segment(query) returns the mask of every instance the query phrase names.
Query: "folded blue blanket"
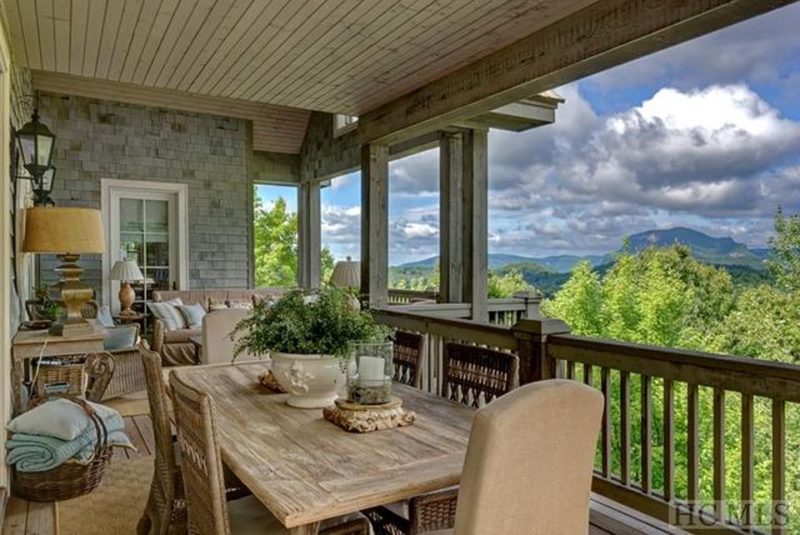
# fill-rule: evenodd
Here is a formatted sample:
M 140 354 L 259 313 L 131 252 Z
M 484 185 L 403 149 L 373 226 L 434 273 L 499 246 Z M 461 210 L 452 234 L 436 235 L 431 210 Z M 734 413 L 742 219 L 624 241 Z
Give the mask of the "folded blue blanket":
M 26 472 L 37 472 L 46 471 L 56 467 L 69 459 L 73 459 L 79 462 L 88 462 L 91 458 L 92 452 L 97 439 L 96 431 L 92 425 L 72 441 L 66 441 L 52 437 L 19 433 L 14 434 L 7 442 L 8 453 L 7 460 L 8 464 L 15 465 L 18 470 Z M 117 415 L 106 420 L 105 424 L 109 433 L 108 444 L 124 447 L 133 447 L 124 432 L 124 419 Z

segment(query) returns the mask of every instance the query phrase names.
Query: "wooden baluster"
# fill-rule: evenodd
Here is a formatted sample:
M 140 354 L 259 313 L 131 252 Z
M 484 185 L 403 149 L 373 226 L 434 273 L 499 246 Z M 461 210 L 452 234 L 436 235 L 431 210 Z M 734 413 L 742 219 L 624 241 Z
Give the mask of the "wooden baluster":
M 786 470 L 785 455 L 785 441 L 786 437 L 785 420 L 785 401 L 780 399 L 773 399 L 772 416 L 772 480 L 773 522 L 772 535 L 784 534 L 786 517 L 782 513 L 786 513 L 785 502 L 785 474 Z M 780 511 L 776 511 L 776 507 L 781 507 Z
M 673 382 L 665 378 L 663 388 L 663 448 L 664 466 L 663 464 L 664 497 L 668 502 L 672 500 L 674 495 L 674 397 Z
M 651 402 L 651 377 L 642 374 L 641 379 L 641 431 L 640 435 L 641 443 L 641 482 L 642 490 L 645 494 L 649 494 L 651 490 L 651 454 L 650 450 L 651 436 L 652 405 Z
M 587 385 L 592 386 L 593 382 L 593 369 L 592 365 L 588 364 L 584 364 L 583 368 L 584 382 Z
M 687 387 L 688 398 L 687 403 L 688 407 L 687 446 L 688 476 L 688 499 L 692 508 L 698 497 L 698 479 L 699 475 L 698 462 L 698 386 L 694 384 L 688 384 Z
M 626 486 L 630 484 L 630 398 L 629 372 L 621 371 L 620 374 L 620 445 L 621 443 L 620 475 L 622 484 Z
M 725 495 L 725 391 L 718 388 L 714 390 L 713 405 L 713 496 L 715 503 L 715 515 L 718 520 L 723 520 L 724 516 L 724 509 L 723 502 Z
M 573 361 L 568 361 L 566 365 L 567 367 L 567 378 L 571 380 L 575 380 L 575 362 Z
M 437 379 L 436 384 L 436 393 L 440 396 L 444 395 L 445 392 L 444 381 L 445 383 L 443 362 L 444 356 L 444 350 L 445 338 L 440 337 L 437 344 L 437 354 L 435 374 Z
M 610 403 L 611 396 L 610 387 L 610 370 L 605 367 L 601 367 L 601 390 L 604 396 L 604 410 L 602 419 L 601 436 L 601 472 L 604 478 L 610 478 L 611 472 L 611 426 Z
M 742 432 L 741 439 L 741 499 L 743 510 L 743 516 L 742 521 L 743 527 L 748 528 L 752 523 L 754 519 L 752 515 L 752 504 L 754 489 L 754 427 L 753 396 L 748 394 L 741 394 L 741 428 Z

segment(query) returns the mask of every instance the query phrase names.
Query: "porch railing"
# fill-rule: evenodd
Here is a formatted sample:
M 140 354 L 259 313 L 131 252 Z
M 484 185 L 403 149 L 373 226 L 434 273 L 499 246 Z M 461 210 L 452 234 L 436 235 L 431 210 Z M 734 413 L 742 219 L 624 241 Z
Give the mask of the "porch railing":
M 446 340 L 491 347 L 520 355 L 520 383 L 556 377 L 580 380 L 601 390 L 606 395 L 606 408 L 602 422 L 593 487 L 596 492 L 666 522 L 691 520 L 692 526 L 683 525 L 689 532 L 709 523 L 720 533 L 758 532 L 755 525 L 770 525 L 771 533 L 800 533 L 800 489 L 795 483 L 800 467 L 786 465 L 787 447 L 800 448 L 800 376 L 800 366 L 739 357 L 670 349 L 570 335 L 565 323 L 551 319 L 521 320 L 513 326 L 483 324 L 455 318 L 438 317 L 406 311 L 376 311 L 378 320 L 396 328 L 428 334 L 428 354 L 423 370 L 423 389 L 441 395 L 442 348 Z
M 433 290 L 427 291 L 423 291 L 399 289 L 389 289 L 389 304 L 408 304 L 423 301 L 437 301 L 439 297 L 438 291 Z
M 429 314 L 457 318 L 469 318 L 471 314 L 470 303 L 437 303 L 438 291 L 389 290 L 389 303 L 393 307 L 402 307 L 395 309 L 421 314 Z M 534 319 L 539 317 L 540 296 L 522 293 L 512 298 L 488 299 L 488 321 L 492 324 L 512 326 L 521 319 Z

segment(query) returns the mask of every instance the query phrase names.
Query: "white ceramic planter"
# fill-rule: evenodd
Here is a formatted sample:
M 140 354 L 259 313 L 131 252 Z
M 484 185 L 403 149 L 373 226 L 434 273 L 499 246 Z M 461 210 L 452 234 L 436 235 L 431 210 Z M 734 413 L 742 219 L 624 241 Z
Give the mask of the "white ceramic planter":
M 313 355 L 291 354 L 271 352 L 272 363 L 271 367 L 273 375 L 277 381 L 289 394 L 287 404 L 294 407 L 303 408 L 323 408 L 332 404 L 346 384 L 346 374 L 341 360 L 335 357 L 327 355 Z

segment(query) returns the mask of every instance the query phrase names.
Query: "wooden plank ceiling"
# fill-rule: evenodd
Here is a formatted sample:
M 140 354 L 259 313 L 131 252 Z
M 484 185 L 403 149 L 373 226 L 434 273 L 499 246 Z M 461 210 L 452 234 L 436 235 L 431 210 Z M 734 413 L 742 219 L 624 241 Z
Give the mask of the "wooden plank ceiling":
M 466 65 L 588 5 L 596 0 L 129 0 L 2 0 L 17 60 L 32 69 L 157 88 L 335 113 L 362 114 Z

